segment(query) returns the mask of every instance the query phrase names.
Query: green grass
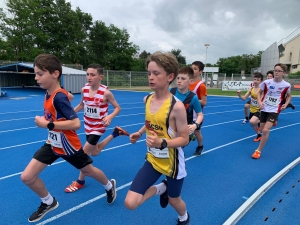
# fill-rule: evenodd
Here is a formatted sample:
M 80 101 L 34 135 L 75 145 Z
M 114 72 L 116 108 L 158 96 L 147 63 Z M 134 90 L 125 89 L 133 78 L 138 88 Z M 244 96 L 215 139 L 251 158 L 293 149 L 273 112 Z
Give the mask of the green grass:
M 237 92 L 235 91 L 222 91 L 221 89 L 217 88 L 208 88 L 207 91 L 208 95 L 212 95 L 229 96 L 237 96 Z M 139 91 L 148 92 L 152 92 L 152 90 L 147 87 L 141 87 L 131 88 L 133 89 L 119 87 L 111 88 L 110 86 L 110 89 L 130 90 Z M 300 96 L 300 91 L 293 91 L 291 92 L 292 96 Z M 242 91 L 242 94 L 245 94 L 246 92 L 247 91 Z

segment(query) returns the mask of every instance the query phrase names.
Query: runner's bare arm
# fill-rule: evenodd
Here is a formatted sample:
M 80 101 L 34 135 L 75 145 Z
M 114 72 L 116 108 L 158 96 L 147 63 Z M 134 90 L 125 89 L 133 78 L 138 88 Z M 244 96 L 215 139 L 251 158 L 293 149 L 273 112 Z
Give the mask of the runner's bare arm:
M 189 133 L 188 128 L 186 111 L 184 106 L 182 102 L 176 102 L 174 106 L 170 115 L 170 119 L 174 119 L 177 133 L 177 137 L 173 139 L 167 141 L 168 143 L 168 147 L 174 148 L 177 147 L 185 146 L 188 144 L 189 138 Z M 171 128 L 174 129 L 174 127 Z
M 81 99 L 80 103 L 74 108 L 74 110 L 76 113 L 83 109 L 84 108 L 83 95 L 84 88 L 82 88 L 81 93 L 82 96 Z
M 247 92 L 244 96 L 241 96 L 241 90 L 238 90 L 237 93 L 238 97 L 242 99 L 243 100 L 245 100 L 250 96 L 251 92 L 251 88 L 249 88 Z

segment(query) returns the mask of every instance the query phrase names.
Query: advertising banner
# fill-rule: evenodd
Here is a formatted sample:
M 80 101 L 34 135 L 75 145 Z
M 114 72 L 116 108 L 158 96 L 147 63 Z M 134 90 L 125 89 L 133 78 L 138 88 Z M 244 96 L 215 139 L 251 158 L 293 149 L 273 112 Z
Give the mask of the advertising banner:
M 222 84 L 222 91 L 239 90 L 248 90 L 252 82 L 253 81 L 224 81 Z

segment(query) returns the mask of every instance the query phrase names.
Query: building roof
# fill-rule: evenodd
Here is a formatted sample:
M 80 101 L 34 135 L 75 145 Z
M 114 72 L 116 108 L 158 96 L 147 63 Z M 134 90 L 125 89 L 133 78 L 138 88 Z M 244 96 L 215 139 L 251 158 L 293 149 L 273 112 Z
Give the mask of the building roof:
M 12 63 L 14 64 L 3 65 L 5 66 L 0 66 L 0 71 L 15 72 L 24 72 L 24 71 L 32 73 L 34 72 L 33 65 L 33 63 Z M 85 71 L 81 70 L 79 70 L 63 66 L 62 67 L 62 74 L 66 75 L 67 74 L 78 74 L 85 75 L 86 73 Z

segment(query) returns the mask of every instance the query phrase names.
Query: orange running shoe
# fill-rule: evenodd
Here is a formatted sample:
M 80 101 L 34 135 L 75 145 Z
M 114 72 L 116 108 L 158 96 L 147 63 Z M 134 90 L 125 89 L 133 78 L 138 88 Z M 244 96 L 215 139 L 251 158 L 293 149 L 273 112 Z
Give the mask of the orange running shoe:
M 252 158 L 256 159 L 260 158 L 261 152 L 257 150 L 256 149 L 252 156 Z
M 125 130 L 120 127 L 117 126 L 115 127 L 113 132 L 116 133 L 118 133 L 119 136 L 123 135 L 128 136 L 129 136 L 129 133 Z
M 258 142 L 262 139 L 262 135 L 261 134 L 257 134 L 257 136 L 254 140 L 254 142 Z
M 69 193 L 74 192 L 84 187 L 85 185 L 84 183 L 83 185 L 78 183 L 77 181 L 73 181 L 73 183 L 67 187 L 65 188 L 65 192 Z

